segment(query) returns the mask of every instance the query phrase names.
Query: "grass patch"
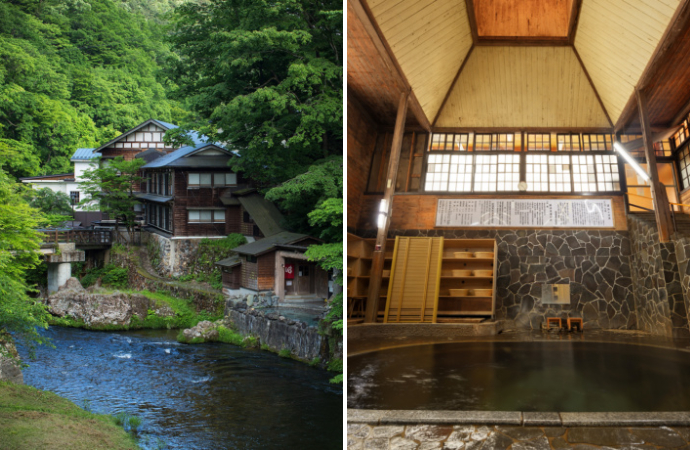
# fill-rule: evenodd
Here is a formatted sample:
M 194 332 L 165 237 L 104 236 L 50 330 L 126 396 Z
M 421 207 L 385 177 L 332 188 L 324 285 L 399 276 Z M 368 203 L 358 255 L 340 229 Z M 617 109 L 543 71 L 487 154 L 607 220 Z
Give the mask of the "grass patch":
M 340 374 L 331 379 L 329 383 L 336 384 L 343 384 L 343 359 L 334 359 L 328 362 L 327 369 L 330 371 L 336 372 L 340 372 Z
M 292 353 L 289 349 L 285 348 L 282 348 L 278 353 L 279 356 L 285 358 L 290 358 L 292 357 Z
M 48 391 L 42 391 L 32 387 L 0 381 L 0 448 L 23 450 L 43 449 L 48 450 L 62 450 L 139 449 L 133 437 L 122 428 L 117 426 L 111 416 L 95 414 L 82 409 L 70 401 Z
M 245 337 L 234 330 L 218 324 L 215 329 L 218 331 L 218 338 L 210 340 L 213 342 L 219 342 L 231 344 L 246 348 L 255 348 L 259 346 L 259 341 L 256 337 L 250 336 Z M 177 336 L 178 343 L 179 342 L 190 344 L 196 344 L 206 342 L 208 341 L 201 337 L 194 338 L 191 340 L 187 340 L 184 336 L 183 331 L 180 331 Z

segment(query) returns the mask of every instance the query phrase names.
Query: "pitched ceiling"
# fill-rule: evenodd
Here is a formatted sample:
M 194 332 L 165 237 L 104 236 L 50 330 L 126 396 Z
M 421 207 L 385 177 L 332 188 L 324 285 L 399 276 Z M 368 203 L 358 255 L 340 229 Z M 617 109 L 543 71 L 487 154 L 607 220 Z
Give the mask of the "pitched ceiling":
M 689 0 L 348 0 L 348 83 L 359 98 L 365 91 L 373 100 L 361 102 L 366 106 L 385 101 L 389 103 L 387 116 L 393 116 L 400 83 L 387 81 L 390 99 L 376 98 L 383 77 L 374 65 L 351 58 L 351 39 L 360 39 L 360 53 L 366 53 L 364 33 L 376 34 L 395 64 L 404 85 L 409 86 L 417 100 L 420 114 L 437 127 L 543 127 L 612 127 L 624 110 L 645 70 L 671 23 L 678 20 L 678 4 L 690 5 Z M 350 26 L 350 2 L 367 11 L 369 27 L 366 31 L 355 22 Z M 358 77 L 365 73 L 366 82 Z
M 474 49 L 451 92 L 435 125 L 442 127 L 610 127 L 609 123 L 584 72 L 571 47 L 480 46 Z
M 472 45 L 472 35 L 465 3 L 461 0 L 417 0 L 413 1 L 393 0 L 368 0 L 368 4 L 374 17 L 392 50 L 428 118 L 434 119 L 457 73 Z
M 679 5 L 680 0 L 585 0 L 582 5 L 575 42 L 575 46 L 612 121 L 616 122 L 632 94 L 637 83 Z

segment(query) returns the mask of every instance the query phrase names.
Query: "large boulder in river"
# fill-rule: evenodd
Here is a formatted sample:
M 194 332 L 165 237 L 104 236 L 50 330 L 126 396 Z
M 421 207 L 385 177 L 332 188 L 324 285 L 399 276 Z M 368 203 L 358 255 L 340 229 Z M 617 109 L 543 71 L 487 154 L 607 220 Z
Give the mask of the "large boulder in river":
M 194 327 L 187 329 L 183 330 L 182 334 L 184 342 L 191 342 L 192 340 L 201 338 L 205 341 L 210 341 L 217 340 L 219 336 L 217 329 L 217 325 L 215 323 L 208 321 L 201 321 Z
M 156 302 L 140 294 L 132 294 L 115 291 L 107 294 L 93 292 L 85 290 L 76 278 L 70 278 L 58 291 L 47 298 L 46 303 L 51 314 L 60 317 L 69 316 L 74 319 L 82 320 L 88 328 L 97 328 L 109 325 L 116 325 L 120 326 L 129 325 L 131 320 L 134 315 L 143 320 L 147 315 L 149 310 L 153 310 L 161 317 L 174 316 L 174 311 L 168 306 L 157 306 Z

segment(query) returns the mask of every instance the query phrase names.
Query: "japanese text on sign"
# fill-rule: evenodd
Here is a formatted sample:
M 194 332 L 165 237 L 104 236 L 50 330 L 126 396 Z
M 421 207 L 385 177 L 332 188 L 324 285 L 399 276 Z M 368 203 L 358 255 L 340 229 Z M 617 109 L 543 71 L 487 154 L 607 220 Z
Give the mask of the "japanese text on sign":
M 610 228 L 614 227 L 612 203 L 610 199 L 567 199 L 549 200 L 545 199 L 525 200 L 506 199 L 502 200 L 464 199 L 439 199 L 436 217 L 436 227 L 511 227 L 600 228 Z

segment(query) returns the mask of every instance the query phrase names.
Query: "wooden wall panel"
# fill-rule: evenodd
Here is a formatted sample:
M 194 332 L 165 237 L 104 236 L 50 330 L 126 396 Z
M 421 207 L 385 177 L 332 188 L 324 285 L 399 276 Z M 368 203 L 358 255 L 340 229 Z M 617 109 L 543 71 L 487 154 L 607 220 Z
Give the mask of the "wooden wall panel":
M 612 121 L 616 122 L 633 92 L 635 87 L 681 0 L 585 0 L 582 5 L 575 42 L 575 46 L 595 86 Z
M 476 18 L 478 37 L 489 36 L 500 37 L 504 36 L 525 37 L 564 37 L 568 36 L 569 23 L 572 7 L 572 0 L 482 0 L 473 2 Z
M 347 3 L 347 25 L 348 29 L 347 46 L 347 75 L 348 91 L 354 92 L 367 111 L 371 115 L 382 125 L 394 126 L 400 93 L 407 90 L 405 83 L 398 75 L 395 67 L 387 67 L 367 31 L 348 1 Z M 407 125 L 413 125 L 418 124 L 412 114 L 408 114 Z
M 258 290 L 274 290 L 275 274 L 275 251 L 273 251 L 260 256 L 257 258 L 258 268 Z
M 474 49 L 436 122 L 438 127 L 539 127 L 548 128 L 571 127 L 610 127 L 609 123 L 575 54 L 571 47 L 504 47 L 482 46 Z
M 376 125 L 352 93 L 348 92 L 347 125 L 347 204 L 347 214 L 348 226 L 355 227 L 359 218 L 361 198 L 366 188 L 368 174 L 377 136 Z
M 499 194 L 488 195 L 397 195 L 393 197 L 393 201 L 390 230 L 421 229 L 453 229 L 445 227 L 435 228 L 436 209 L 439 198 L 458 198 L 469 199 L 478 198 L 491 199 L 495 198 L 508 199 L 527 199 L 536 197 L 515 195 Z M 624 196 L 575 196 L 541 195 L 535 198 L 544 199 L 576 199 L 580 198 L 587 199 L 595 199 L 599 198 L 612 199 L 614 214 L 614 229 L 619 230 L 627 230 L 627 223 Z M 362 211 L 357 228 L 363 230 L 376 229 L 376 213 L 381 195 L 365 195 L 362 200 Z
M 472 45 L 472 35 L 465 0 L 421 0 L 415 1 L 383 0 L 369 0 L 368 3 L 377 23 L 384 35 L 423 109 L 429 119 L 435 117 L 457 73 Z

